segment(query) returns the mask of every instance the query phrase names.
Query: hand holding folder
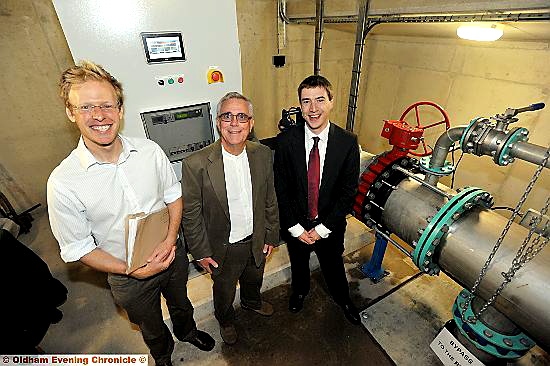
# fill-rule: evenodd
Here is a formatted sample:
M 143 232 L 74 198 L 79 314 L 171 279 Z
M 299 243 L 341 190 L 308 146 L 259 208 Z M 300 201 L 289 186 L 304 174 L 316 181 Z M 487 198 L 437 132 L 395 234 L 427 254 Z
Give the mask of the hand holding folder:
M 125 232 L 126 236 L 127 260 L 126 259 L 127 267 L 126 274 L 129 274 L 146 265 L 148 259 L 159 244 L 166 239 L 168 233 L 169 219 L 169 214 L 168 207 L 163 208 L 148 214 L 141 213 L 128 215 L 126 222 Z

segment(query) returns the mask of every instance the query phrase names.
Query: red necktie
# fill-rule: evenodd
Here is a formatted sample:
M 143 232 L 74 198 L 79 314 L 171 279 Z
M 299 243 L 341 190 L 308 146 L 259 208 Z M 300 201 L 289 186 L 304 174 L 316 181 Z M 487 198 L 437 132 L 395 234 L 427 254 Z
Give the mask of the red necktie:
M 310 152 L 309 158 L 307 176 L 308 174 L 308 213 L 309 219 L 313 220 L 317 217 L 318 213 L 319 184 L 320 182 L 320 158 L 319 154 L 318 143 L 320 139 L 319 137 L 313 137 L 314 144 Z

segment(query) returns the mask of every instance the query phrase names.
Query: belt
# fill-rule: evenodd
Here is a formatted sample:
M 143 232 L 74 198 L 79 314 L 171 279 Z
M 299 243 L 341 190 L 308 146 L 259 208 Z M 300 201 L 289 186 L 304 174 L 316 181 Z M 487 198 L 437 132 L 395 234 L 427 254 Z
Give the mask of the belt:
M 237 244 L 245 243 L 251 241 L 252 237 L 252 234 L 251 234 L 246 237 L 236 242 L 232 243 L 230 243 L 230 245 Z

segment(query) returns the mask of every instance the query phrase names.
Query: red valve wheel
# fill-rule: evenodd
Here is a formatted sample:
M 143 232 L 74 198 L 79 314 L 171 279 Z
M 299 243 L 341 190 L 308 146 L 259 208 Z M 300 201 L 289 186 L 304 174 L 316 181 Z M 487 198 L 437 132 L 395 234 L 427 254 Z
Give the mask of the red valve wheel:
M 410 111 L 414 109 L 416 121 L 416 127 L 423 130 L 437 126 L 445 123 L 445 128 L 447 131 L 450 127 L 450 120 L 448 115 L 444 109 L 436 103 L 429 101 L 419 101 L 409 106 L 402 114 L 399 120 L 404 121 L 406 120 L 404 119 Z M 422 125 L 421 123 L 418 106 L 424 106 L 424 105 L 433 107 L 439 111 L 443 115 L 443 120 L 427 125 Z M 426 144 L 424 139 L 422 139 L 422 144 L 424 151 L 419 153 L 414 152 L 410 151 L 409 153 L 412 155 L 421 157 L 431 155 L 433 151 Z

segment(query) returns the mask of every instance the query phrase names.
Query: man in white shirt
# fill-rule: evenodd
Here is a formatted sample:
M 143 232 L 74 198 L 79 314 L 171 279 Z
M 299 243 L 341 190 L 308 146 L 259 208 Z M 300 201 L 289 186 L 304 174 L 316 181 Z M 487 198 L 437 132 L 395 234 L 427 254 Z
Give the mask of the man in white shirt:
M 121 84 L 99 65 L 85 61 L 63 72 L 59 89 L 65 103 L 67 116 L 80 129 L 81 137 L 77 147 L 50 175 L 47 192 L 49 217 L 52 231 L 60 246 L 62 259 L 66 262 L 79 261 L 99 271 L 108 273 L 108 280 L 115 302 L 126 310 L 131 321 L 140 327 L 144 339 L 157 365 L 171 365 L 171 356 L 174 346 L 172 335 L 163 320 L 160 302 L 160 293 L 165 297 L 176 337 L 203 350 L 212 350 L 215 342 L 207 333 L 197 330 L 193 317 L 193 308 L 187 296 L 188 260 L 183 247 L 177 244 L 182 208 L 181 187 L 167 157 L 158 145 L 150 140 L 125 137 L 118 133 L 123 115 L 123 93 Z M 129 214 L 148 213 L 168 206 L 169 216 L 168 233 L 166 239 L 158 245 L 144 266 L 127 275 L 125 236 L 125 219 Z
M 215 315 L 220 325 L 220 332 L 225 344 L 234 344 L 237 340 L 237 332 L 234 324 L 235 316 L 233 305 L 236 293 L 236 286 L 239 281 L 241 307 L 269 317 L 273 312 L 272 305 L 261 299 L 260 292 L 266 258 L 279 243 L 279 228 L 278 209 L 274 187 L 271 150 L 263 145 L 247 140 L 254 124 L 252 103 L 236 91 L 225 95 L 218 104 L 216 123 L 221 136 L 219 140 L 184 159 L 182 163 L 182 186 L 185 203 L 183 218 L 184 235 L 192 255 L 204 269 L 212 275 Z

